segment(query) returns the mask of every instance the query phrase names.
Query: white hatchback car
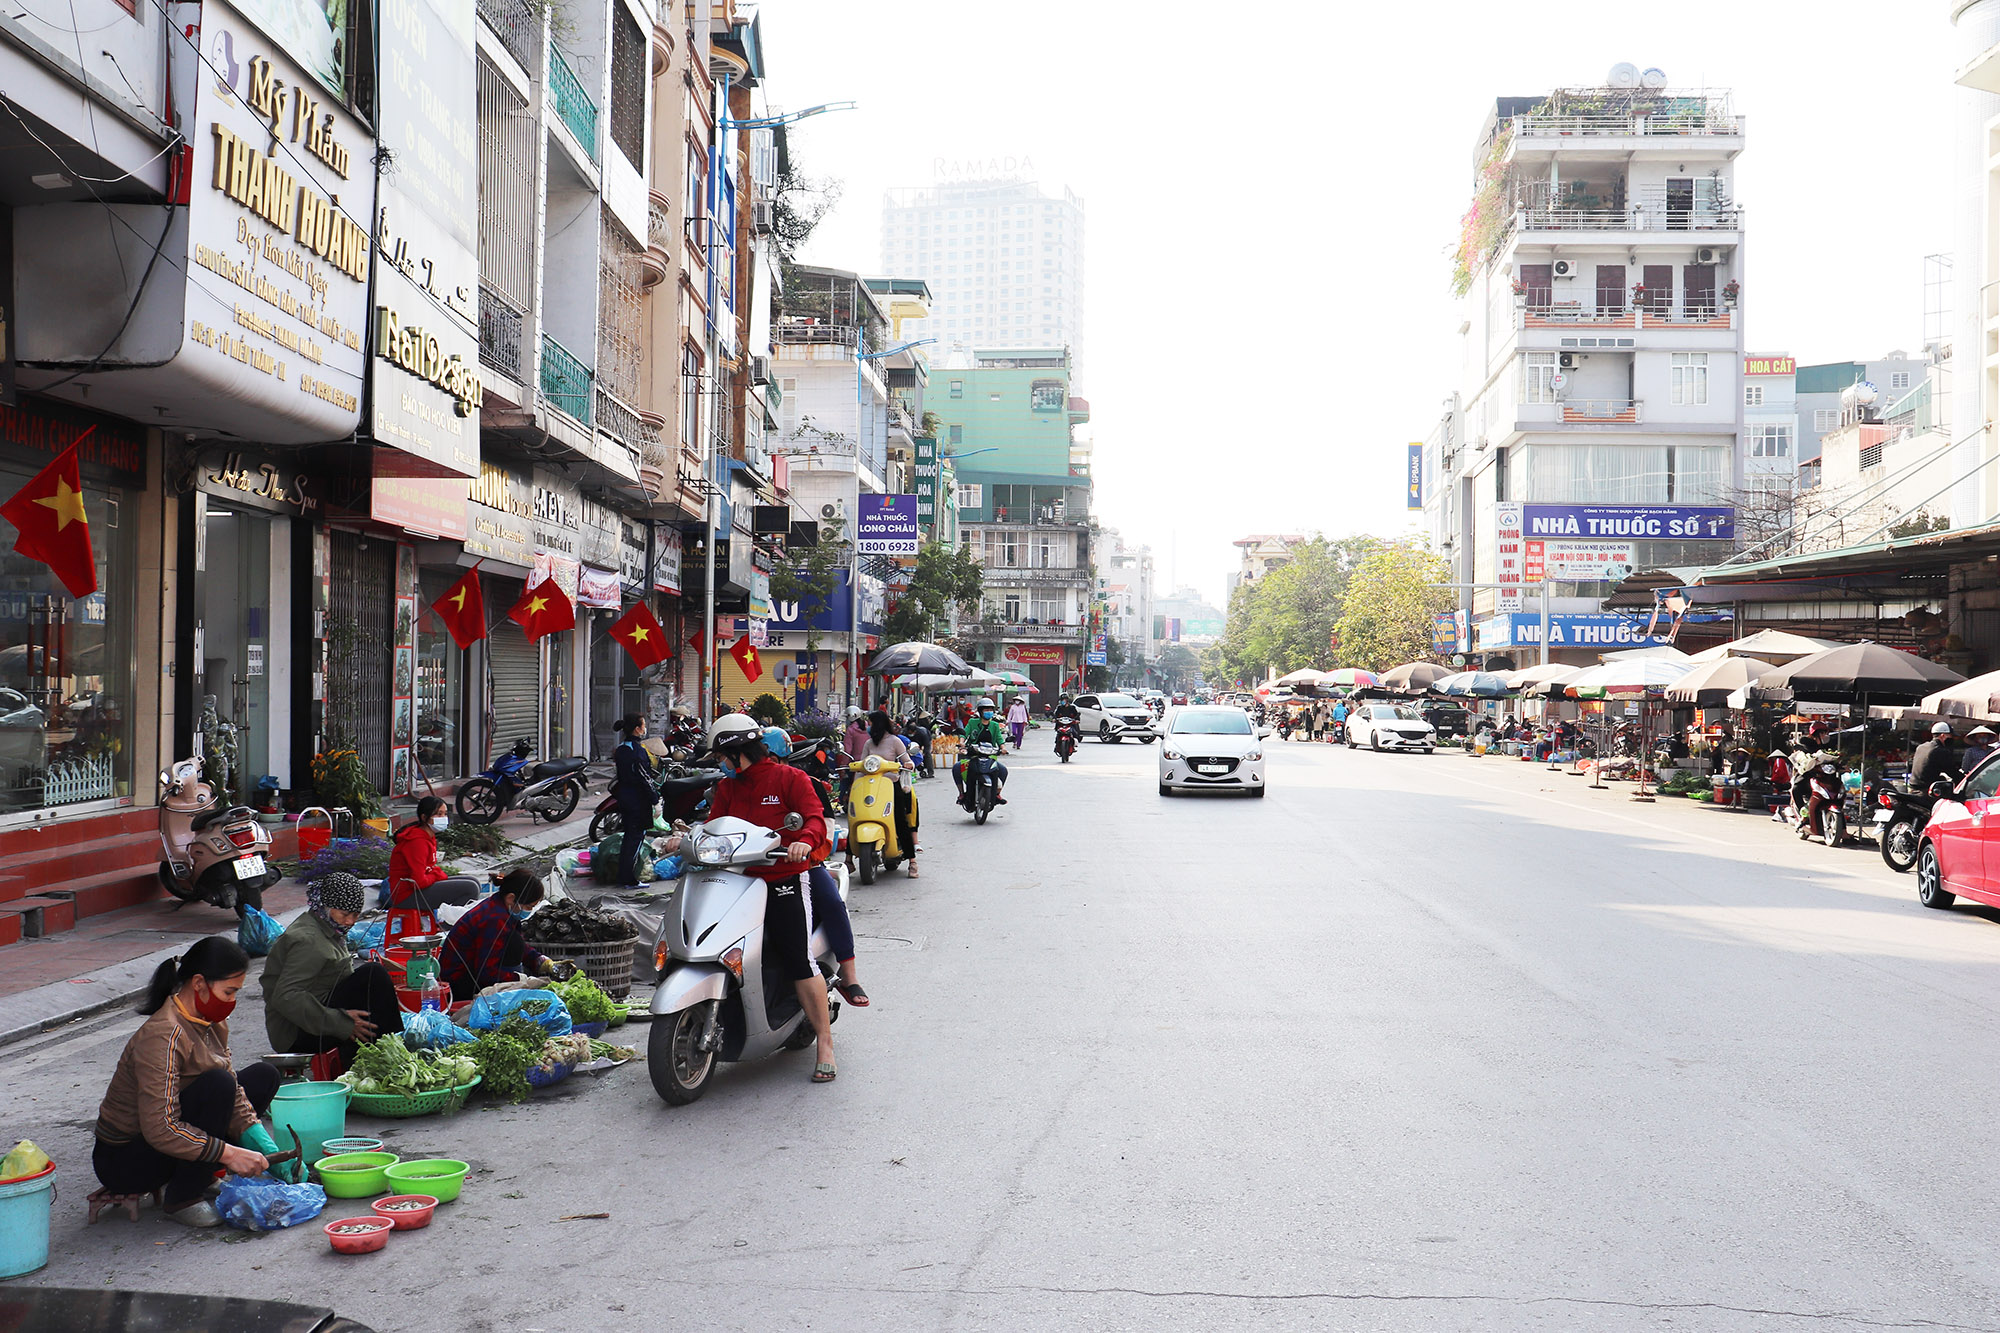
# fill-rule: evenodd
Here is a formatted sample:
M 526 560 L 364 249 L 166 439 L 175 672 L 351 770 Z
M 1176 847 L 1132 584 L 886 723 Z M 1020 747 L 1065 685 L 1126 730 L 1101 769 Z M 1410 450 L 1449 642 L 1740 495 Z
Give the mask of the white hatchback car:
M 1182 706 L 1168 713 L 1160 745 L 1158 779 L 1160 795 L 1170 796 L 1181 790 L 1242 790 L 1260 799 L 1266 792 L 1263 741 L 1270 728 L 1255 728 L 1246 714 L 1235 706 Z
M 1347 743 L 1350 750 L 1364 743 L 1378 751 L 1389 749 L 1419 749 L 1428 754 L 1434 750 L 1437 742 L 1435 729 L 1413 708 L 1407 705 L 1363 704 L 1355 709 L 1348 720 Z

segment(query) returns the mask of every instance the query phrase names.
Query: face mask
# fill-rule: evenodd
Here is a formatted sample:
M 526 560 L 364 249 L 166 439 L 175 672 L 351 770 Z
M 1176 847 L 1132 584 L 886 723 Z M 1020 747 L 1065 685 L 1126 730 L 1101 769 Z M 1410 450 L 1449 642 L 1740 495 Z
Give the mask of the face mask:
M 987 720 L 991 720 L 995 715 L 993 710 L 982 710 L 981 715 L 982 719 Z
M 439 816 L 432 819 L 431 825 L 434 830 L 441 832 L 446 830 L 449 825 L 448 817 L 443 816 Z
M 211 990 L 205 999 L 200 993 L 191 990 L 194 1000 L 195 1010 L 199 1017 L 211 1023 L 217 1023 L 227 1019 L 236 1007 L 237 1001 L 233 999 L 224 1000 Z
M 510 911 L 511 918 L 517 923 L 521 923 L 525 922 L 531 913 L 527 910 L 517 908 Z

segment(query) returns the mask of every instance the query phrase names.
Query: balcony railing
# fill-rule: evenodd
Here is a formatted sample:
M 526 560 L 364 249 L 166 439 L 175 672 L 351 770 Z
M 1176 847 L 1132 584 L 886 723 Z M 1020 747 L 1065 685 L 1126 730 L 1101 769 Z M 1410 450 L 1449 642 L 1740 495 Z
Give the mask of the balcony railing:
M 600 160 L 597 140 L 598 108 L 586 92 L 558 48 L 552 43 L 549 48 L 549 84 L 558 116 L 575 137 L 594 163 Z
M 1516 225 L 1526 230 L 1577 231 L 1699 232 L 1739 230 L 1743 223 L 1741 207 L 1736 205 L 1672 209 L 1663 204 L 1639 203 L 1623 208 L 1522 207 L 1516 213 Z
M 561 344 L 552 337 L 543 335 L 540 383 L 543 397 L 554 407 L 585 426 L 592 422 L 592 372 Z
M 1745 130 L 1743 118 L 1701 105 L 1684 109 L 1674 108 L 1653 115 L 1635 112 L 1559 115 L 1525 115 L 1514 118 L 1516 136 L 1536 139 L 1558 137 L 1709 136 L 1741 136 Z
M 651 424 L 638 411 L 598 384 L 594 394 L 597 429 L 621 442 L 639 459 L 644 459 L 657 444 L 660 432 L 658 427 Z
M 835 323 L 788 320 L 779 321 L 773 332 L 773 343 L 778 344 L 813 344 L 858 347 L 858 331 L 855 326 Z
M 1640 401 L 1630 399 L 1568 399 L 1560 403 L 1561 420 L 1566 424 L 1606 423 L 1611 424 L 1637 424 L 1640 419 Z
M 523 340 L 525 313 L 489 284 L 481 281 L 479 306 L 481 362 L 517 382 L 523 377 Z
M 1084 629 L 1080 624 L 1036 623 L 1024 621 L 982 620 L 961 624 L 959 632 L 966 637 L 984 641 L 1053 642 L 1078 643 Z
M 1080 587 L 1089 585 L 1090 575 L 1088 568 L 1026 568 L 987 564 L 981 566 L 985 586 L 992 588 L 1027 587 Z
M 477 0 L 477 12 L 499 36 L 503 45 L 530 73 L 539 66 L 542 40 L 542 12 L 523 0 Z
M 1517 329 L 1559 328 L 1630 329 L 1653 327 L 1731 329 L 1733 322 L 1733 310 L 1698 301 L 1678 308 L 1669 303 L 1648 303 L 1623 308 L 1593 307 L 1578 302 L 1523 305 L 1518 311 Z

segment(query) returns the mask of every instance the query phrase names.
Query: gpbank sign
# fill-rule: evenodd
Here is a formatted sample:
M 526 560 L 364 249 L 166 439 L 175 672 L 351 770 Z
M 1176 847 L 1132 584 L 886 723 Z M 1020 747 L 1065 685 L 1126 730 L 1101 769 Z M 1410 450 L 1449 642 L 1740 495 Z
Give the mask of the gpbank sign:
M 1549 647 L 1613 650 L 1664 645 L 1671 641 L 1665 636 L 1646 634 L 1646 622 L 1613 613 L 1553 613 L 1549 618 Z M 1539 613 L 1498 614 L 1474 626 L 1475 651 L 1482 651 L 1540 646 L 1542 627 Z

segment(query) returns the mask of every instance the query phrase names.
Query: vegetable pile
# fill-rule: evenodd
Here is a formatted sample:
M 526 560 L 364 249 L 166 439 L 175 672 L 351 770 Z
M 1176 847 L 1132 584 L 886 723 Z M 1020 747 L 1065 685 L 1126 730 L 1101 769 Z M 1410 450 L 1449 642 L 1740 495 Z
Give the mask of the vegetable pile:
M 512 1103 L 521 1102 L 531 1090 L 525 1076 L 527 1070 L 539 1062 L 542 1050 L 548 1039 L 542 1027 L 517 1013 L 510 1016 L 497 1027 L 481 1033 L 474 1045 L 473 1052 L 486 1091 L 496 1098 Z
M 620 1010 L 594 981 L 586 975 L 579 973 L 569 980 L 555 982 L 551 988 L 563 999 L 573 1023 L 610 1022 Z
M 352 1067 L 337 1080 L 358 1093 L 369 1095 L 406 1096 L 464 1086 L 480 1071 L 465 1046 L 454 1046 L 443 1050 L 411 1052 L 399 1035 L 386 1035 L 358 1048 Z
M 570 899 L 562 899 L 546 904 L 529 918 L 523 927 L 523 934 L 530 942 L 538 944 L 567 944 L 610 943 L 635 938 L 639 932 L 636 924 L 617 914 L 586 907 Z

